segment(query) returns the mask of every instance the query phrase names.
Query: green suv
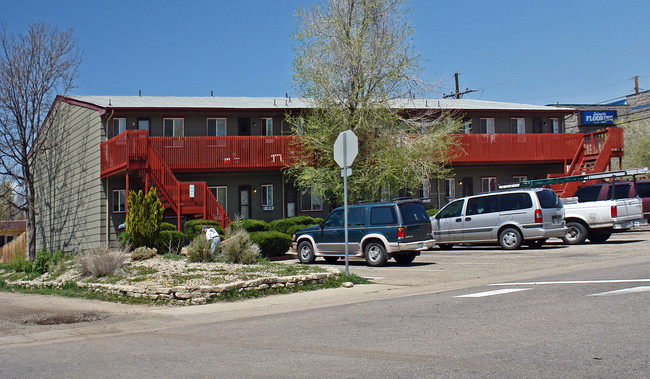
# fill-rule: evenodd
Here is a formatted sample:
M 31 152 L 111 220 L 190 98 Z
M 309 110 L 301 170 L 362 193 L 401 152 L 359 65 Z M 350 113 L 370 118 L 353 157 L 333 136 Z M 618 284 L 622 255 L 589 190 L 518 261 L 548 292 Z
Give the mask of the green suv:
M 432 226 L 424 208 L 419 200 L 410 199 L 387 202 L 357 204 L 348 206 L 348 257 L 365 258 L 369 266 L 383 266 L 391 257 L 401 264 L 410 264 L 421 251 L 433 248 Z M 292 245 L 301 263 L 313 263 L 317 257 L 322 257 L 331 264 L 345 255 L 344 207 L 340 207 L 333 210 L 321 224 L 301 229 L 294 233 Z

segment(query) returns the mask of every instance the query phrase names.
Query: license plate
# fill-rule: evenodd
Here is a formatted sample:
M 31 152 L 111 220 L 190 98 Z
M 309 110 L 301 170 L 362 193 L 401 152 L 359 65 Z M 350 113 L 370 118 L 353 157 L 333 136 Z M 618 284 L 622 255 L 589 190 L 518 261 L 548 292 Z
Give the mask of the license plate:
M 417 246 L 417 248 L 420 249 L 424 248 L 424 243 L 420 242 L 422 243 L 418 243 Z

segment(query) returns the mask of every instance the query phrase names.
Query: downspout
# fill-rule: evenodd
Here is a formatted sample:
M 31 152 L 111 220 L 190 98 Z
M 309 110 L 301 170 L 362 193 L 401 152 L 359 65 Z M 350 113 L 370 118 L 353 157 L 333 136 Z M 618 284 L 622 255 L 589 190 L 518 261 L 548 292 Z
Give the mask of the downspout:
M 106 223 L 105 234 L 106 248 L 108 249 L 110 246 L 110 194 L 109 179 L 107 176 L 106 181 Z M 112 118 L 114 114 L 114 109 L 112 109 L 110 115 L 106 119 L 105 124 L 106 140 L 108 140 L 108 130 L 109 122 Z

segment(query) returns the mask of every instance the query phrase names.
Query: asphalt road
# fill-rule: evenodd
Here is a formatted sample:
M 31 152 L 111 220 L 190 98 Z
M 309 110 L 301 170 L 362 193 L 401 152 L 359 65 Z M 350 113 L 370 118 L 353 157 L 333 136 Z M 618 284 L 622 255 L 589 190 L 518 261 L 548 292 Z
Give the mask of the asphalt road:
M 416 258 L 415 265 L 372 269 L 353 262 L 351 272 L 374 278 L 377 284 L 270 297 L 248 301 L 179 308 L 127 306 L 87 301 L 57 299 L 0 293 L 0 306 L 23 311 L 0 331 L 0 377 L 216 377 L 647 377 L 650 369 L 650 232 L 616 234 L 608 244 L 567 247 L 553 244 L 541 249 L 523 249 L 513 253 L 494 248 L 464 248 L 447 251 L 434 250 Z M 87 319 L 69 324 L 41 325 L 31 310 L 40 313 L 86 314 Z M 22 317 L 21 328 L 8 328 Z M 0 319 L 16 313 L 0 311 Z

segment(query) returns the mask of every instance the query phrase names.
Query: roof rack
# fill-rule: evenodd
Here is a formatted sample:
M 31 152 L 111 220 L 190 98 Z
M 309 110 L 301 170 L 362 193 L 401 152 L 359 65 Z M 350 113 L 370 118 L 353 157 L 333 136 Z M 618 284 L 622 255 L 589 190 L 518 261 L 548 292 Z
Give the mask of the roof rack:
M 650 171 L 647 166 L 643 168 L 637 168 L 625 170 L 612 171 L 599 173 L 578 175 L 552 178 L 528 180 L 521 181 L 520 183 L 516 183 L 504 185 L 499 185 L 499 189 L 508 189 L 526 187 L 539 187 L 545 185 L 564 183 L 576 181 L 582 181 L 613 178 L 629 176 L 636 177 L 636 175 L 641 175 L 646 174 Z

